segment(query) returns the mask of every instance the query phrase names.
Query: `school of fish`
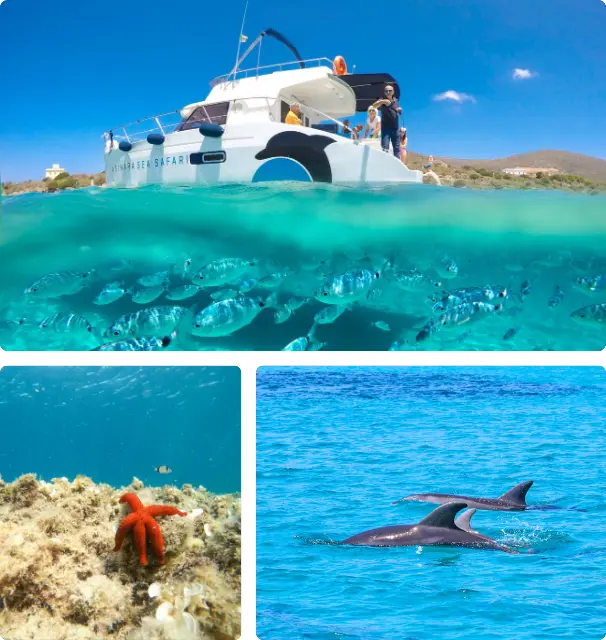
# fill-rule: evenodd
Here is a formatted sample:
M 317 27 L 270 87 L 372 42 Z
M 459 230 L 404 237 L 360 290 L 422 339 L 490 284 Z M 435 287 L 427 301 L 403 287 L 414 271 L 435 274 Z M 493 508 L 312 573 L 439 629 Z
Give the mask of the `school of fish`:
M 391 350 L 483 347 L 473 338 L 488 330 L 501 348 L 512 348 L 527 329 L 525 308 L 531 302 L 542 306 L 546 326 L 573 321 L 606 338 L 606 261 L 576 261 L 566 252 L 542 263 L 505 265 L 499 281 L 483 282 L 465 273 L 465 259 L 441 253 L 420 261 L 396 253 L 386 256 L 359 251 L 319 255 L 289 266 L 275 258 L 258 259 L 251 256 L 186 256 L 176 262 L 141 265 L 125 260 L 115 264 L 92 266 L 87 270 L 43 273 L 33 282 L 23 283 L 23 298 L 9 309 L 0 310 L 0 344 L 20 338 L 25 348 L 119 351 L 234 349 L 246 348 L 309 351 L 334 348 L 327 325 L 345 325 L 343 318 L 364 318 L 347 337 L 352 349 L 363 349 L 364 336 L 383 337 L 385 347 Z M 537 300 L 536 287 L 546 269 L 568 265 L 571 277 L 555 284 L 544 300 Z M 252 324 L 264 326 L 257 342 L 243 347 L 236 337 Z M 586 302 L 567 309 L 568 298 L 580 295 Z M 536 348 L 553 348 L 550 343 L 537 341 Z M 287 328 L 297 326 L 289 336 Z

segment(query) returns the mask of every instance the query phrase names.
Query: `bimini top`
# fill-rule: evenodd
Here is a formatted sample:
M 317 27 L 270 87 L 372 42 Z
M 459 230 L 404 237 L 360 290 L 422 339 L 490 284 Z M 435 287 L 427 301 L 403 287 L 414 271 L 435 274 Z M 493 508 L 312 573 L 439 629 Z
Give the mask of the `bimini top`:
M 384 89 L 385 85 L 389 84 L 393 86 L 395 97 L 400 99 L 400 88 L 394 77 L 387 73 L 367 73 L 363 74 L 348 74 L 339 77 L 352 88 L 355 94 L 356 100 L 356 112 L 365 112 L 374 102 L 383 97 Z
M 206 100 L 188 105 L 181 110 L 182 117 L 187 119 L 196 108 L 208 103 L 256 98 L 264 98 L 274 100 L 280 97 L 289 103 L 298 102 L 335 118 L 345 117 L 353 114 L 356 109 L 356 96 L 351 86 L 342 80 L 346 77 L 333 75 L 328 59 L 324 65 L 323 58 L 315 61 L 317 66 L 280 70 L 285 65 L 277 65 L 274 71 L 253 76 L 234 79 L 225 79 L 214 85 Z M 262 69 L 270 71 L 271 67 Z

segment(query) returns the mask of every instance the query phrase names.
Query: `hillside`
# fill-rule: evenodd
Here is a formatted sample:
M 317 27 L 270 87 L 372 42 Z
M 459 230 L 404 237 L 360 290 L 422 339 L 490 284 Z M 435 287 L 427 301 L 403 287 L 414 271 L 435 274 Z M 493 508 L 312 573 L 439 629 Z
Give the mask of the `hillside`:
M 551 175 L 545 175 L 540 172 L 535 175 L 520 176 L 503 173 L 500 169 L 487 168 L 482 161 L 475 160 L 441 159 L 434 159 L 433 170 L 440 178 L 442 185 L 461 188 L 484 189 L 543 190 L 554 190 L 569 191 L 596 194 L 606 192 L 606 181 L 593 180 L 579 175 L 562 172 Z M 410 169 L 421 169 L 430 162 L 428 156 L 409 151 L 407 164 Z M 503 160 L 494 162 L 503 162 L 508 159 Z M 474 164 L 462 164 L 469 162 Z
M 45 179 L 43 180 L 28 180 L 21 182 L 6 182 L 1 185 L 1 195 L 16 195 L 33 192 L 53 192 L 66 189 L 75 189 L 89 187 L 93 183 L 98 186 L 105 184 L 105 173 L 101 172 L 96 174 L 88 174 L 80 173 L 71 175 L 67 173 L 62 174 L 54 180 Z
M 555 168 L 559 169 L 562 173 L 575 175 L 598 182 L 606 182 L 606 161 L 598 158 L 581 154 L 555 150 L 542 150 L 534 152 L 526 153 L 497 159 L 463 159 L 440 157 L 439 159 L 450 165 L 459 167 L 470 166 L 496 171 L 518 166 L 522 167 Z

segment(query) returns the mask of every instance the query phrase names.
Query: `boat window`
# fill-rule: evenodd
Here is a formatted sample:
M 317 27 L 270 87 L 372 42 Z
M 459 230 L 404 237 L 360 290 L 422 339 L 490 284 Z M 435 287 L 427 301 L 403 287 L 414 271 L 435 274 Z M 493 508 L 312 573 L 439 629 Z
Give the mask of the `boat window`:
M 290 107 L 288 103 L 282 100 L 281 103 L 281 116 L 280 120 L 283 124 L 285 122 L 286 118 L 287 115 L 290 110 Z
M 203 152 L 194 153 L 190 154 L 190 164 L 194 165 L 207 164 L 224 163 L 226 160 L 226 155 L 225 151 L 221 151 L 207 152 Z
M 177 129 L 179 131 L 189 130 L 195 127 L 196 124 L 205 123 L 212 123 L 222 125 L 226 123 L 230 102 L 224 102 L 201 106 L 195 109 L 190 116 L 180 123 Z

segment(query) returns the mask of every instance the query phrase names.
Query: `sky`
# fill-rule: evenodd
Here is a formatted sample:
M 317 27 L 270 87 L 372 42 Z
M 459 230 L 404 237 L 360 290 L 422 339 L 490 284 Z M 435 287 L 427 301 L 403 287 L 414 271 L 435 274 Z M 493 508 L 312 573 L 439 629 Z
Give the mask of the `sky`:
M 296 4 L 275 0 L 250 0 L 244 33 L 252 39 L 265 28 L 273 27 L 292 40 L 304 58 L 344 56 L 351 71 L 392 73 L 402 87 L 401 105 L 409 135 L 409 148 L 422 153 L 463 158 L 492 158 L 541 149 L 562 149 L 606 158 L 606 0 L 394 0 L 382 3 L 352 1 L 342 5 L 327 5 L 324 0 L 310 0 Z M 0 0 L 0 175 L 3 180 L 42 179 L 45 168 L 57 161 L 71 173 L 100 171 L 103 167 L 102 132 L 118 124 L 177 109 L 206 97 L 212 77 L 228 72 L 233 67 L 245 0 L 233 0 L 229 10 L 198 0 L 106 0 L 102 3 L 77 0 Z M 288 60 L 291 54 L 278 43 L 266 41 L 263 46 L 263 64 Z

